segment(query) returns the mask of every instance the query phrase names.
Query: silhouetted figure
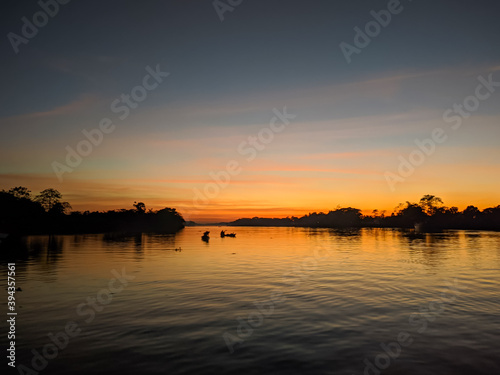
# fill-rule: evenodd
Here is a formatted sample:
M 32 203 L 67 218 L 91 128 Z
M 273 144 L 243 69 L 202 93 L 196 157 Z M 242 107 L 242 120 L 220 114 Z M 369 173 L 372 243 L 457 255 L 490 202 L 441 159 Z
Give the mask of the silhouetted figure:
M 208 242 L 209 240 L 209 233 L 210 233 L 209 231 L 205 231 L 202 237 L 201 237 L 203 241 Z
M 220 234 L 222 238 L 227 237 L 234 237 L 232 238 L 236 237 L 236 234 L 234 233 L 225 233 L 224 229 L 222 232 L 221 230 L 221 234 Z

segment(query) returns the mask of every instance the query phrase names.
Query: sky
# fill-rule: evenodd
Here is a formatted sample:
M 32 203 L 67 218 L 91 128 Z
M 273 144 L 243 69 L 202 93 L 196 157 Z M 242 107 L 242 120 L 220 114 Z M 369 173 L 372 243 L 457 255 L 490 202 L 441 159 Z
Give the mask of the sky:
M 57 188 L 76 211 L 131 208 L 134 201 L 143 201 L 148 208 L 176 207 L 186 219 L 201 222 L 229 221 L 242 217 L 282 217 L 351 206 L 368 213 L 375 209 L 389 213 L 401 202 L 418 200 L 425 194 L 436 194 L 449 206 L 464 208 L 471 203 L 482 209 L 500 204 L 500 24 L 497 19 L 500 6 L 495 0 L 391 1 L 264 0 L 118 1 L 7 1 L 1 14 L 0 167 L 0 190 L 22 185 L 37 193 L 46 188 Z M 92 145 L 85 134 L 94 135 Z M 44 6 L 52 15 L 42 15 Z

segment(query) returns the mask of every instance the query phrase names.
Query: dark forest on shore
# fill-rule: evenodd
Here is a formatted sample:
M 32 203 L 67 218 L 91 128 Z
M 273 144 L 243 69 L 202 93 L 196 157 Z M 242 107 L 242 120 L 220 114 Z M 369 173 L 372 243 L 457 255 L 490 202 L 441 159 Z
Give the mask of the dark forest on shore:
M 299 217 L 273 218 L 243 218 L 226 224 L 233 226 L 279 226 L 302 227 L 337 228 L 383 227 L 388 228 L 418 228 L 422 230 L 465 229 L 500 230 L 500 205 L 482 210 L 472 205 L 467 206 L 463 211 L 459 211 L 457 207 L 447 207 L 443 205 L 442 199 L 433 195 L 424 195 L 418 203 L 407 202 L 399 205 L 389 216 L 383 211 L 374 210 L 371 215 L 363 215 L 360 209 L 348 207 L 344 208 L 338 208 L 327 213 L 312 213 Z
M 146 209 L 145 203 L 135 201 L 132 209 L 123 209 L 91 212 L 71 211 L 70 203 L 62 201 L 62 195 L 56 189 L 47 189 L 34 197 L 26 187 L 16 187 L 9 190 L 0 190 L 0 233 L 11 235 L 42 234 L 110 233 L 114 232 L 125 233 L 139 233 L 143 232 L 160 233 L 175 233 L 186 225 L 185 221 L 175 208 L 166 208 L 159 210 Z M 272 218 L 242 218 L 229 223 L 220 224 L 235 226 L 278 226 L 301 227 L 340 228 L 380 227 L 393 228 L 417 228 L 421 230 L 464 229 L 500 230 L 500 205 L 482 210 L 470 205 L 462 211 L 455 207 L 446 207 L 441 199 L 433 195 L 424 195 L 418 203 L 407 202 L 398 206 L 390 215 L 374 210 L 371 215 L 363 215 L 360 209 L 350 207 L 344 208 L 339 207 L 327 213 L 311 213 L 300 217 Z
M 56 189 L 46 189 L 36 196 L 32 196 L 30 191 L 24 187 L 16 187 L 6 191 L 0 191 L 0 233 L 5 233 L 11 235 L 38 234 L 92 233 L 122 232 L 127 233 L 153 232 L 162 233 L 174 233 L 184 227 L 184 218 L 173 208 L 166 208 L 159 210 L 147 210 L 143 202 L 134 203 L 133 209 L 127 209 L 111 210 L 103 212 L 77 211 L 71 211 L 70 203 L 62 201 L 62 196 Z

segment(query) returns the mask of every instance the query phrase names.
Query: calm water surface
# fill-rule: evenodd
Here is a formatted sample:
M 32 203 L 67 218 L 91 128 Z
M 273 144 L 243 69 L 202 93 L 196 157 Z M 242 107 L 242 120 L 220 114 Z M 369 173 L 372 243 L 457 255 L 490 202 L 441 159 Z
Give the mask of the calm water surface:
M 500 374 L 500 232 L 457 231 L 419 235 L 384 229 L 365 229 L 353 232 L 322 229 L 283 228 L 223 228 L 237 232 L 237 238 L 219 238 L 220 228 L 189 227 L 175 235 L 145 235 L 121 238 L 98 235 L 57 236 L 53 238 L 34 236 L 27 239 L 28 253 L 17 261 L 17 284 L 23 291 L 17 293 L 17 363 L 32 367 L 33 348 L 41 353 L 50 340 L 48 334 L 61 332 L 69 320 L 77 323 L 81 333 L 69 340 L 66 349 L 48 362 L 43 374 L 378 374 Z M 127 275 L 126 285 L 112 284 L 114 294 L 109 293 L 110 282 L 117 273 Z M 201 242 L 203 230 L 212 230 L 209 243 Z M 5 262 L 0 276 L 6 284 Z M 6 337 L 6 327 L 2 325 L 2 337 Z

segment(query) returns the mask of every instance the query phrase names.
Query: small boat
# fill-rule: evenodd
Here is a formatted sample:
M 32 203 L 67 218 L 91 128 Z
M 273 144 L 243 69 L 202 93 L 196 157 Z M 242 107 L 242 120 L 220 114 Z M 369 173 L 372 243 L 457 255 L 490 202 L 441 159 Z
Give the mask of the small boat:
M 222 237 L 220 238 L 229 237 L 234 237 L 232 238 L 236 237 L 236 233 L 225 233 L 225 231 L 221 231 L 220 236 Z
M 209 240 L 209 233 L 210 233 L 209 231 L 205 231 L 202 237 L 201 238 L 203 241 L 208 242 Z

